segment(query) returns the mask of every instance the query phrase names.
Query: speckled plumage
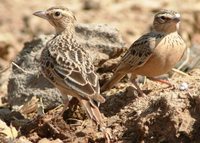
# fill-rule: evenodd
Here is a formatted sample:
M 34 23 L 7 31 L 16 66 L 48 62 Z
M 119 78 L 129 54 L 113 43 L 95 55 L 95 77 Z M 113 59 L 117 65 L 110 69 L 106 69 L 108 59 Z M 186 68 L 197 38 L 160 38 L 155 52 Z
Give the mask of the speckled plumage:
M 53 7 L 45 11 L 40 11 L 33 14 L 48 20 L 56 29 L 56 35 L 50 40 L 47 43 L 41 54 L 41 66 L 42 72 L 47 79 L 54 85 L 59 89 L 63 96 L 65 106 L 64 110 L 68 105 L 68 95 L 70 95 L 77 98 L 80 102 L 86 111 L 88 117 L 94 121 L 98 124 L 101 124 L 103 121 L 102 116 L 98 108 L 97 104 L 105 102 L 105 100 L 100 94 L 98 78 L 94 70 L 94 67 L 92 63 L 89 55 L 78 43 L 74 35 L 74 31 L 75 27 L 74 26 L 75 16 L 67 8 L 59 7 Z
M 59 86 L 65 87 L 65 86 L 70 90 L 75 90 L 79 92 L 82 97 L 86 99 L 90 98 L 99 102 L 102 102 L 102 98 L 94 97 L 99 94 L 99 90 L 98 79 L 97 75 L 94 72 L 94 67 L 90 61 L 90 57 L 89 56 L 85 51 L 76 41 L 73 37 L 68 37 L 65 35 L 58 35 L 52 39 L 47 43 L 46 47 L 47 48 L 42 51 L 41 58 L 41 64 L 42 70 L 46 77 L 48 77 L 54 85 Z
M 180 18 L 180 14 L 174 11 L 166 10 L 162 10 L 155 15 L 153 24 L 154 30 L 144 35 L 134 42 L 122 58 L 116 70 L 110 80 L 102 86 L 101 92 L 109 89 L 120 80 L 128 73 L 132 74 L 133 83 L 141 94 L 143 94 L 139 87 L 134 80 L 137 75 L 141 75 L 151 77 L 157 76 L 165 73 L 172 69 L 180 59 L 185 51 L 186 46 L 184 42 L 177 32 Z

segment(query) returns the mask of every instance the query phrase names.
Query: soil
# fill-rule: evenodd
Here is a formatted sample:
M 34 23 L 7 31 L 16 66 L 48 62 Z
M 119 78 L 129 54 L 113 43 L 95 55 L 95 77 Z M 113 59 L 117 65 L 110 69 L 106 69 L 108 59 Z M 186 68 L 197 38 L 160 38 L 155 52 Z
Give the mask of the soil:
M 16 111 L 12 111 L 7 102 L 7 82 L 10 74 L 9 65 L 16 56 L 22 49 L 24 42 L 31 40 L 35 35 L 53 33 L 53 27 L 52 30 L 47 22 L 43 22 L 31 14 L 35 11 L 46 9 L 55 5 L 64 5 L 73 10 L 79 23 L 108 23 L 118 28 L 123 36 L 128 46 L 141 35 L 150 30 L 154 12 L 164 8 L 178 10 L 182 15 L 182 21 L 180 33 L 186 42 L 189 48 L 196 44 L 199 49 L 200 39 L 199 41 L 200 21 L 199 10 L 200 2 L 195 0 L 188 0 L 184 1 L 178 0 L 172 2 L 167 0 L 159 1 L 147 1 L 143 0 L 139 1 L 123 0 L 104 0 L 100 1 L 96 0 L 81 0 L 55 1 L 45 0 L 47 1 L 38 1 L 12 0 L 14 1 L 1 0 L 0 7 L 0 29 L 1 33 L 0 38 L 0 69 L 3 69 L 0 73 L 0 94 L 1 98 L 0 105 L 0 119 L 5 122 L 8 128 L 7 132 L 0 131 L 0 142 L 8 142 L 8 137 L 11 142 L 56 143 L 104 143 L 105 139 L 103 133 L 99 131 L 98 127 L 91 122 L 80 107 L 75 99 L 71 100 L 69 110 L 65 111 L 64 116 L 58 116 L 63 107 L 60 107 L 47 111 L 43 115 L 40 102 L 33 99 L 25 104 L 23 110 Z M 106 102 L 100 106 L 100 110 L 104 115 L 105 123 L 112 136 L 112 142 L 121 143 L 196 143 L 200 142 L 200 113 L 200 69 L 192 67 L 185 75 L 175 72 L 169 73 L 169 80 L 173 85 L 172 87 L 156 82 L 147 79 L 139 78 L 140 85 L 146 95 L 144 96 L 139 96 L 129 81 L 127 76 L 111 90 L 101 94 L 106 98 Z M 100 70 L 100 74 L 101 84 L 113 73 L 106 68 Z M 112 62 L 108 64 L 112 65 Z M 16 136 L 13 132 L 16 132 Z

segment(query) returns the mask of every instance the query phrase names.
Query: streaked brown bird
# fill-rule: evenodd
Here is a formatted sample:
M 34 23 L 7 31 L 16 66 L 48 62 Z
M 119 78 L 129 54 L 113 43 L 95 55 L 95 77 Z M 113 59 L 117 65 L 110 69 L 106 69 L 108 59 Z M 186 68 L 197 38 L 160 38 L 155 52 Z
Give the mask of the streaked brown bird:
M 102 86 L 101 90 L 102 92 L 106 90 L 110 89 L 126 75 L 126 74 L 131 73 L 131 80 L 134 85 L 141 96 L 143 93 L 137 84 L 135 80 L 136 79 L 136 75 L 140 75 L 149 77 L 150 79 L 155 80 L 169 84 L 169 82 L 160 80 L 153 77 L 161 75 L 171 70 L 177 63 L 183 55 L 186 48 L 186 46 L 183 40 L 180 36 L 177 31 L 179 29 L 180 19 L 180 14 L 174 11 L 170 10 L 161 10 L 154 16 L 153 27 L 154 30 L 144 35 L 134 42 L 122 58 L 119 64 L 110 80 Z
M 66 8 L 62 7 L 52 7 L 45 11 L 39 11 L 34 13 L 34 15 L 42 18 L 48 20 L 50 24 L 54 27 L 56 31 L 56 35 L 50 40 L 47 43 L 41 54 L 41 67 L 43 75 L 56 87 L 59 89 L 62 94 L 63 99 L 64 103 L 64 107 L 62 113 L 68 106 L 69 101 L 67 96 L 70 95 L 77 98 L 81 104 L 84 108 L 89 118 L 93 120 L 95 123 L 100 124 L 103 122 L 102 115 L 99 110 L 98 103 L 102 103 L 106 100 L 100 95 L 100 91 L 98 77 L 95 72 L 93 64 L 91 59 L 89 55 L 77 41 L 75 37 L 75 17 L 71 11 Z

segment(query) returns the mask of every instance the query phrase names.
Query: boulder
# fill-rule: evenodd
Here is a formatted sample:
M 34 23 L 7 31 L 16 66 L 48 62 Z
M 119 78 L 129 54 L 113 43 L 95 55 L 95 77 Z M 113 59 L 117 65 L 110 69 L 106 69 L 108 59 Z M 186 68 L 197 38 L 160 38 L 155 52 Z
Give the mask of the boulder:
M 61 97 L 59 91 L 40 74 L 40 68 L 39 61 L 41 52 L 44 47 L 46 43 L 53 35 L 44 36 L 46 35 L 42 35 L 36 38 L 35 38 L 30 42 L 26 42 L 23 49 L 14 61 L 19 67 L 13 65 L 11 74 L 8 85 L 8 100 L 9 104 L 13 107 L 13 106 L 17 107 L 24 104 L 25 102 L 29 100 L 34 96 L 38 98 L 42 98 L 43 103 L 45 109 L 49 109 L 53 108 L 63 102 L 60 97 Z M 101 61 L 114 57 L 122 52 L 125 46 L 125 44 L 122 38 L 117 29 L 105 24 L 96 24 L 98 25 L 92 24 L 91 25 L 85 24 L 81 24 L 76 26 L 76 34 L 79 42 L 86 50 L 90 52 L 93 57 L 95 66 L 97 67 Z M 21 67 L 25 71 L 20 70 Z

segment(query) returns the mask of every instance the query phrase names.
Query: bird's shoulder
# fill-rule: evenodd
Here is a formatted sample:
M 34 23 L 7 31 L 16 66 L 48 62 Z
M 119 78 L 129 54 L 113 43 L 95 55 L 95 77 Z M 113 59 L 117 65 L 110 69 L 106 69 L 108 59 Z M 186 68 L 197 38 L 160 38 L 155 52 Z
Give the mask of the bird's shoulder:
M 134 42 L 132 44 L 129 49 L 129 50 L 133 50 L 134 51 L 135 49 L 140 50 L 142 51 L 147 49 L 148 51 L 148 49 L 153 50 L 154 47 L 155 49 L 156 43 L 157 43 L 165 37 L 165 34 L 163 33 L 151 32 L 146 34 L 145 34 L 139 38 Z
M 153 51 L 158 43 L 160 42 L 165 35 L 166 34 L 154 32 L 150 32 L 150 33 L 145 34 L 138 39 L 134 42 L 133 43 L 129 48 L 122 58 L 117 70 L 121 71 L 126 70 L 133 67 L 136 68 L 143 65 L 150 57 L 152 55 Z
M 78 43 L 74 37 L 71 37 L 65 38 L 57 36 L 57 37 L 54 38 L 50 40 L 47 44 L 47 48 L 50 54 L 56 61 L 59 65 L 59 63 L 62 64 L 62 61 L 70 62 L 75 63 L 78 65 L 85 65 L 85 64 L 89 66 L 90 64 L 90 57 L 88 53 L 83 49 L 82 45 Z M 64 66 L 65 66 L 64 62 L 63 65 Z
M 90 95 L 94 95 L 99 92 L 99 88 L 98 77 L 95 72 L 94 67 L 92 63 L 92 61 L 88 53 L 83 49 L 82 45 L 77 42 L 76 39 L 69 39 L 69 38 L 65 40 L 64 41 L 59 39 L 55 41 L 51 41 L 47 44 L 49 53 L 51 57 L 54 61 L 54 69 L 55 73 L 60 76 L 62 80 L 63 78 L 65 83 L 66 84 L 75 90 L 79 90 L 77 88 L 78 86 L 80 91 L 83 96 Z

